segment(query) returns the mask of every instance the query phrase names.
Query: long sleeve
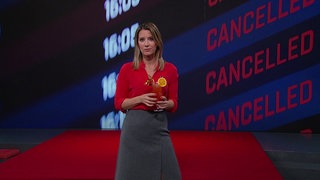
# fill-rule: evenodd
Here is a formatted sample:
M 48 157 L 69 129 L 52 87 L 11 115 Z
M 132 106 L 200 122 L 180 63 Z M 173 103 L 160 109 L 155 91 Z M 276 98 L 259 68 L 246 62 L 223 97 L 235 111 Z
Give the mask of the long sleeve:
M 121 68 L 119 74 L 117 78 L 116 93 L 115 92 L 114 105 L 116 110 L 121 110 L 119 111 L 125 112 L 125 108 L 124 110 L 121 105 L 122 105 L 123 101 L 128 97 L 129 91 L 129 85 L 127 76 L 128 70 L 128 64 L 124 64 Z
M 167 111 L 171 112 L 175 112 L 177 110 L 178 106 L 178 79 L 179 77 L 177 69 L 172 63 L 172 68 L 170 68 L 170 79 L 168 93 L 168 99 L 171 99 L 174 103 L 174 107 L 171 109 Z

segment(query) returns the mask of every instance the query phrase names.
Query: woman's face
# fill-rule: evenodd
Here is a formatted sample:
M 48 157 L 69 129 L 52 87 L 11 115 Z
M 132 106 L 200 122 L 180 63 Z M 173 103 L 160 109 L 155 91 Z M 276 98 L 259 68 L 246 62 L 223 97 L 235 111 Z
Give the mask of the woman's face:
M 149 30 L 145 30 L 143 29 L 139 32 L 138 37 L 138 45 L 141 52 L 144 57 L 153 56 L 154 56 L 157 48 L 156 44 L 153 37 L 152 36 L 151 32 Z

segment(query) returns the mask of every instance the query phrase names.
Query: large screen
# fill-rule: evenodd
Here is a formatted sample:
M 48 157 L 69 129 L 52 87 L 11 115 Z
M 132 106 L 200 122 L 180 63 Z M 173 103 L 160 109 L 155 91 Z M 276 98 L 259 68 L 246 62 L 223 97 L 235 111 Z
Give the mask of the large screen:
M 177 112 L 169 114 L 169 128 L 173 130 L 234 131 L 283 131 L 298 132 L 307 128 L 319 133 L 320 103 L 320 1 L 316 0 L 204 0 L 175 1 L 167 0 L 40 0 L 5 0 L 0 3 L 0 128 L 88 128 L 112 130 L 121 129 L 125 114 L 115 110 L 113 100 L 116 88 L 116 80 L 121 66 L 126 62 L 132 61 L 134 44 L 133 40 L 135 31 L 139 24 L 150 21 L 155 23 L 161 31 L 164 43 L 164 59 L 176 65 L 179 72 L 179 107 Z

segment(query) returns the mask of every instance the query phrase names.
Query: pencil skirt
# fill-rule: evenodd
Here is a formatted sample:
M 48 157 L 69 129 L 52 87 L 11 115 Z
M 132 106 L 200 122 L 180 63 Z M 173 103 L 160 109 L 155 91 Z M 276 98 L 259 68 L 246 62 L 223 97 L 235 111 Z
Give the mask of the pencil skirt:
M 179 180 L 181 179 L 180 169 L 178 163 L 171 140 L 167 126 L 168 126 L 168 121 L 166 112 L 153 112 L 141 110 L 129 110 L 126 115 L 121 132 L 119 149 L 118 154 L 115 178 L 117 180 L 158 180 L 162 179 Z

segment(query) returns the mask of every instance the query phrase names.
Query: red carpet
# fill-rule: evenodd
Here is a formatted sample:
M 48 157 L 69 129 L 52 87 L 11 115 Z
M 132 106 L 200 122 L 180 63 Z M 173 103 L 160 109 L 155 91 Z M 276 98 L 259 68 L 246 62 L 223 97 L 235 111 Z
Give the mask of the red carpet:
M 106 131 L 81 130 L 77 131 L 68 131 L 0 164 L 0 178 L 5 180 L 18 179 L 20 180 L 29 179 L 35 180 L 40 179 L 54 179 L 58 180 L 77 179 L 85 179 L 89 180 L 102 179 L 113 179 L 119 142 L 120 131 Z M 282 178 L 259 144 L 251 133 L 196 132 L 192 131 L 173 131 L 171 135 L 184 180 L 193 179 L 205 180 L 206 179 L 245 179 L 274 180 Z

